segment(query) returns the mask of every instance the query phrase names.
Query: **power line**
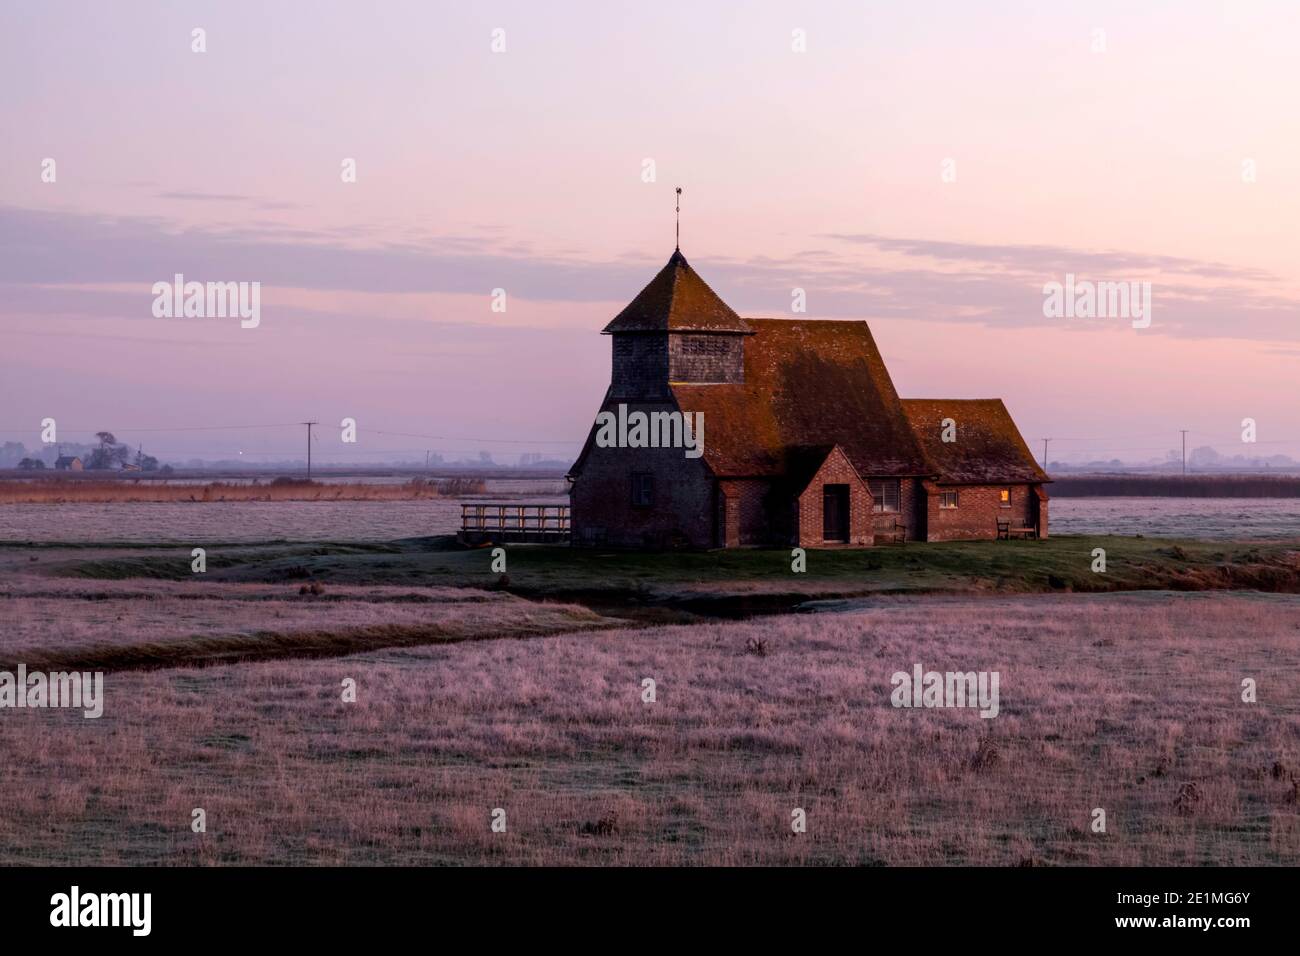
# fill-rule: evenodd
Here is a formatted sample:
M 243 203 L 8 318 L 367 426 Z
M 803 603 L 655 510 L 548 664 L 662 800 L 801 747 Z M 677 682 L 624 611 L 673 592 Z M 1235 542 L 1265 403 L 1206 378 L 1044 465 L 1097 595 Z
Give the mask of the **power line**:
M 582 444 L 584 440 L 552 440 L 530 439 L 502 439 L 482 438 L 470 436 L 446 436 L 384 431 L 373 429 L 367 429 L 375 434 L 397 437 L 408 437 L 447 441 L 471 441 L 489 443 L 527 444 L 560 444 L 565 445 Z
M 93 435 L 106 430 L 125 434 L 142 433 L 172 433 L 233 430 L 249 430 L 300 427 L 304 421 L 256 424 L 202 425 L 186 425 L 101 428 L 80 428 L 66 425 L 60 426 L 60 431 Z M 424 440 L 536 445 L 573 445 L 582 443 L 584 439 L 549 439 L 527 438 L 517 439 L 480 436 L 454 436 L 394 431 L 366 428 L 365 433 L 385 436 L 418 438 Z M 1067 436 L 1052 436 L 1048 441 L 1086 443 L 1153 439 L 1164 437 L 1166 432 L 1132 435 L 1118 435 L 1087 437 Z M 1179 432 L 1218 442 L 1237 442 L 1239 435 L 1224 435 L 1190 429 L 1183 429 Z M 1300 443 L 1300 437 L 1258 440 L 1250 444 L 1287 444 Z M 0 427 L 0 434 L 25 434 L 37 429 L 29 426 Z M 1116 446 L 1112 448 L 1142 448 L 1147 446 Z
M 585 439 L 551 440 L 529 438 L 525 439 L 507 439 L 472 436 L 449 436 L 389 431 L 376 429 L 365 429 L 370 433 L 395 437 L 409 437 L 432 440 L 535 445 L 553 444 L 560 445 L 581 445 Z M 127 434 L 146 432 L 184 432 L 222 430 L 260 429 L 298 427 L 306 423 L 298 422 L 268 424 L 183 426 L 131 428 L 112 428 L 111 432 Z M 78 428 L 64 425 L 59 427 L 61 432 L 93 435 L 109 429 L 97 428 Z M 26 427 L 0 428 L 0 434 L 26 434 L 38 429 Z
M 179 426 L 136 428 L 113 428 L 113 432 L 131 433 L 146 432 L 172 432 L 274 428 L 287 427 L 296 427 L 303 423 L 297 422 L 259 425 L 225 425 L 203 426 Z M 66 426 L 59 426 L 61 431 L 78 433 L 95 434 L 109 429 L 98 428 L 94 429 L 77 428 Z M 0 429 L 5 433 L 24 433 L 32 430 L 30 426 L 25 428 Z

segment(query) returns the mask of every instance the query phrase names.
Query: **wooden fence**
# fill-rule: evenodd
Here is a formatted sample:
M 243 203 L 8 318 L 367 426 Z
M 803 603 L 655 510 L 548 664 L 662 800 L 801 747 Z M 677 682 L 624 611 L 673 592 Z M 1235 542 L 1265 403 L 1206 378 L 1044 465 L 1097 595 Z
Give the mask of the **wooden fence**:
M 484 541 L 517 542 L 553 542 L 568 541 L 570 534 L 570 505 L 564 504 L 474 503 L 462 503 L 460 539 L 467 543 L 480 543 Z

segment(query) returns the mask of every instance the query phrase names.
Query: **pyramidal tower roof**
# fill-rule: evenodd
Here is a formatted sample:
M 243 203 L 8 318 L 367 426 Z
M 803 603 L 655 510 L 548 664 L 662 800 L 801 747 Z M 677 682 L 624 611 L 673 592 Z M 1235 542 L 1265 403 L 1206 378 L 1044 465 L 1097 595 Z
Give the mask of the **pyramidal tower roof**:
M 747 333 L 751 331 L 746 322 L 719 297 L 691 267 L 678 248 L 662 269 L 647 285 L 603 330 L 603 334 L 633 332 L 691 331 L 733 333 Z

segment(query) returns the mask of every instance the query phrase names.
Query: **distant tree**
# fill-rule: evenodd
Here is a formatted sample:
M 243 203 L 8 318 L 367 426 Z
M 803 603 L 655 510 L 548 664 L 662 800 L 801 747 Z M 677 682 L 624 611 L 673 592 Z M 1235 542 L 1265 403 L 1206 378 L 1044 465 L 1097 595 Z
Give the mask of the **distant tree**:
M 102 446 L 94 448 L 85 464 L 86 470 L 107 470 L 113 468 L 118 461 L 114 453 L 114 449 Z
M 171 465 L 167 464 L 162 466 L 159 470 L 159 473 L 165 475 L 171 475 L 174 470 Z
M 43 470 L 46 466 L 43 460 L 28 457 L 22 459 L 18 464 L 18 468 L 24 470 Z
M 144 455 L 142 448 L 138 448 L 134 463 L 141 471 L 155 471 L 158 467 L 158 460 L 152 456 Z
M 112 432 L 102 431 L 95 434 L 100 444 L 92 452 L 86 464 L 87 470 L 105 470 L 122 467 L 126 462 L 129 455 L 129 450 L 127 446 L 118 444 Z
M 20 442 L 6 441 L 0 448 L 0 467 L 11 467 L 15 465 L 23 458 L 28 457 L 26 447 Z

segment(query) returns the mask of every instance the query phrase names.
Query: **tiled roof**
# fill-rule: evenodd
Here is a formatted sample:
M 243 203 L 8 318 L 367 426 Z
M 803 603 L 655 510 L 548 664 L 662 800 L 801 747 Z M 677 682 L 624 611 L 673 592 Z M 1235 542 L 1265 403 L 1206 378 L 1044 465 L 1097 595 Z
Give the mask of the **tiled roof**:
M 678 249 L 654 278 L 604 329 L 603 333 L 654 331 L 696 331 L 744 333 L 749 331 L 747 324 L 708 286 L 690 266 Z
M 705 460 L 716 476 L 780 476 L 787 468 L 788 449 L 839 445 L 861 477 L 934 474 L 908 424 L 901 404 L 866 322 L 765 319 L 746 319 L 755 334 L 745 341 L 744 384 L 673 384 L 671 389 L 682 411 L 705 412 Z
M 1051 480 L 1037 464 L 1001 399 L 905 399 L 902 404 L 909 420 L 929 460 L 936 465 L 941 481 L 958 484 L 1035 483 Z M 955 442 L 942 441 L 943 419 L 951 419 L 955 427 Z

